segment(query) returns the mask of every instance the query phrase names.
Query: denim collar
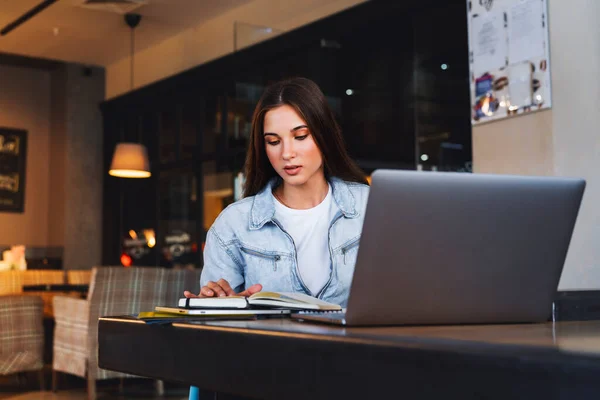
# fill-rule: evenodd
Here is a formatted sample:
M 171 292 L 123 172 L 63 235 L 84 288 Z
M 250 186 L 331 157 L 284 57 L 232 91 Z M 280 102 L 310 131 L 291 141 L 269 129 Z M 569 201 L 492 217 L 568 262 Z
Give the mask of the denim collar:
M 274 199 L 272 195 L 272 190 L 281 184 L 281 178 L 276 177 L 271 179 L 263 189 L 258 193 L 254 197 L 250 214 L 249 228 L 252 230 L 260 229 L 265 223 L 272 221 L 275 213 Z M 333 177 L 328 179 L 332 189 L 332 193 L 334 200 L 345 218 L 354 218 L 359 215 L 355 207 L 355 200 L 346 182 L 338 178 Z

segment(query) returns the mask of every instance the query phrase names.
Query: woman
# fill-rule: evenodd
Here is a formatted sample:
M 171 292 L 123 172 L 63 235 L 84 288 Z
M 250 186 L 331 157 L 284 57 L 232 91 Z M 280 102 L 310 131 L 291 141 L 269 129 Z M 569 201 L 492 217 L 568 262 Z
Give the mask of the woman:
M 251 141 L 246 158 L 244 198 L 224 209 L 207 234 L 200 294 L 184 293 L 186 297 L 204 297 L 238 295 L 248 296 L 262 290 L 270 291 L 301 292 L 345 307 L 353 272 L 369 189 L 365 175 L 347 154 L 340 129 L 319 87 L 309 79 L 294 78 L 278 82 L 266 88 L 254 111 Z

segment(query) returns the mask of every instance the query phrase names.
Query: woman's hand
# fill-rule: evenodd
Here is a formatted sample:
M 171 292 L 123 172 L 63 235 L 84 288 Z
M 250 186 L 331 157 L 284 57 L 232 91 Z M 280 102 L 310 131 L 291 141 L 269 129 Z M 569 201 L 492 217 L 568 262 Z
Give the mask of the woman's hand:
M 221 279 L 216 282 L 210 281 L 204 286 L 200 289 L 200 294 L 196 295 L 188 291 L 184 291 L 184 295 L 186 298 L 209 297 L 241 296 L 247 297 L 262 290 L 262 284 L 256 284 L 241 292 L 237 293 L 232 289 L 228 281 Z

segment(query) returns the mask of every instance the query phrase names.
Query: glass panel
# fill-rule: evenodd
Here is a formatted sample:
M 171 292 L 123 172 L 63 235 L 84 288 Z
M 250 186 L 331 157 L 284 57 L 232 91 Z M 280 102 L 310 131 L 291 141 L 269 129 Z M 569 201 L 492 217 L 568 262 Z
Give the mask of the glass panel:
M 175 161 L 177 157 L 176 150 L 176 142 L 178 133 L 177 120 L 177 114 L 175 110 L 171 110 L 167 111 L 160 112 L 159 150 L 159 160 L 161 164 Z
M 181 159 L 186 159 L 193 158 L 196 151 L 197 137 L 198 139 L 200 124 L 200 111 L 198 106 L 194 103 L 182 107 L 181 116 L 181 129 L 180 152 Z
M 233 177 L 232 173 L 228 171 L 222 172 L 217 172 L 215 161 L 204 162 L 202 168 L 203 174 L 204 212 L 203 227 L 206 232 L 223 209 L 233 202 Z
M 155 246 L 156 242 L 155 228 L 156 224 L 156 214 L 155 179 L 149 179 L 129 179 L 120 181 L 121 193 L 122 216 L 123 220 L 121 236 L 121 246 L 120 263 L 125 266 L 155 266 L 157 257 Z
M 209 97 L 205 104 L 205 114 L 204 127 L 202 133 L 202 150 L 204 154 L 214 154 L 217 150 L 217 141 L 220 135 L 222 122 L 221 97 L 214 96 L 216 97 Z
M 340 122 L 350 154 L 369 175 L 375 168 L 414 169 L 415 165 L 413 101 L 412 64 L 410 56 L 413 50 L 413 34 L 409 16 L 399 17 L 403 19 L 392 25 L 381 22 L 373 22 L 366 35 L 360 30 L 347 31 L 340 37 L 329 37 L 322 45 L 321 52 L 334 62 L 327 62 L 327 73 L 321 74 L 326 95 L 340 98 Z M 335 82 L 335 87 L 326 81 L 332 77 L 331 82 Z M 352 68 L 343 68 L 344 65 L 352 65 Z
M 264 90 L 264 86 L 247 82 L 236 82 L 235 92 L 235 96 L 228 97 L 227 101 L 228 115 L 227 123 L 228 145 L 228 149 L 246 149 L 249 141 L 252 125 L 252 118 L 254 110 L 259 99 Z
M 470 107 L 468 77 L 467 21 L 463 6 L 457 4 L 444 6 L 414 14 L 415 44 L 414 68 L 415 86 L 415 130 L 417 138 L 416 148 L 418 168 L 423 170 L 456 171 L 467 172 L 471 171 L 471 144 Z
M 234 21 L 234 50 L 239 50 L 269 39 L 282 33 L 283 31 L 264 26 L 260 26 L 238 21 Z
M 122 141 L 127 142 L 140 142 L 141 118 L 138 114 L 133 114 L 128 116 L 124 122 L 124 136 Z
M 223 171 L 217 172 L 217 161 L 207 161 L 202 164 L 203 178 L 203 222 L 202 227 L 203 231 L 202 240 L 202 250 L 204 246 L 205 235 L 221 212 L 230 204 L 234 202 L 233 174 L 228 171 Z
M 159 114 L 149 112 L 151 113 L 144 114 L 141 126 L 142 127 L 141 136 L 142 143 L 146 145 L 151 166 L 151 172 L 155 173 L 158 166 L 157 160 L 159 155 L 158 142 Z
M 160 247 L 160 266 L 175 268 L 195 268 L 200 266 L 200 256 L 197 244 L 197 223 L 198 213 L 197 180 L 191 169 L 173 169 L 168 171 L 161 172 L 159 177 L 160 219 L 159 225 L 160 229 L 159 239 Z

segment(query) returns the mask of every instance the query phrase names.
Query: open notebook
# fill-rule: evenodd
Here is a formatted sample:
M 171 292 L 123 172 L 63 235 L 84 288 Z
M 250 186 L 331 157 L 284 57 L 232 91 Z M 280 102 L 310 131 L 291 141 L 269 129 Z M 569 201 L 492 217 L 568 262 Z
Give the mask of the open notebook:
M 341 306 L 324 301 L 305 294 L 298 293 L 276 292 L 259 292 L 247 297 L 238 296 L 218 297 L 196 298 L 180 298 L 178 306 L 184 309 L 205 308 L 212 309 L 283 309 L 306 310 L 341 310 Z

